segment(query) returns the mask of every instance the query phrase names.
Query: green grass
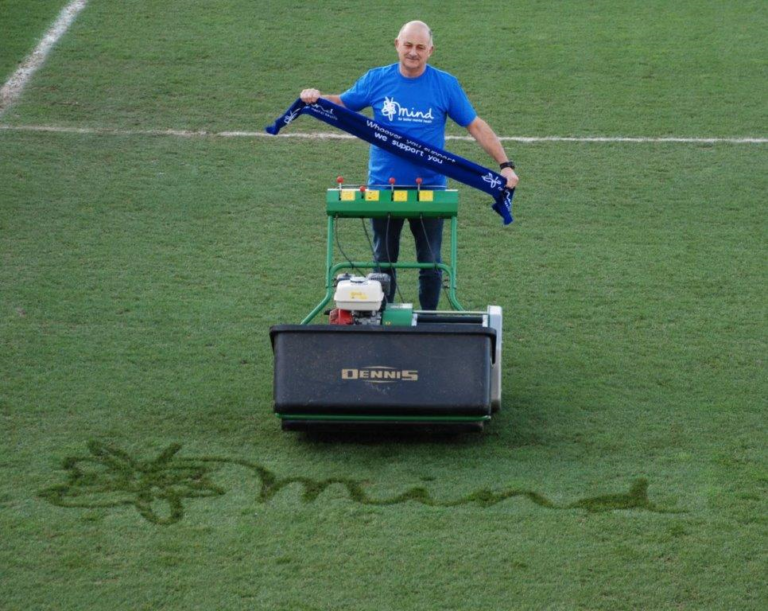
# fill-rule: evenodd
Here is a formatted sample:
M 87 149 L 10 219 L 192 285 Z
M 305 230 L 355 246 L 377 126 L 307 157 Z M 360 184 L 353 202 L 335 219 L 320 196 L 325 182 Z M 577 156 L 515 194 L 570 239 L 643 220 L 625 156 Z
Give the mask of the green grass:
M 764 584 L 766 535 L 765 366 L 766 343 L 766 146 L 548 143 L 509 146 L 522 174 L 514 225 L 503 229 L 486 196 L 461 188 L 459 295 L 466 308 L 497 304 L 505 308 L 504 408 L 480 436 L 426 437 L 409 434 L 311 437 L 282 433 L 272 410 L 271 324 L 299 321 L 321 298 L 325 241 L 324 190 L 340 172 L 353 182 L 364 176 L 366 147 L 360 142 L 42 134 L 0 130 L 0 532 L 0 597 L 3 609 L 764 609 L 768 594 Z M 661 4 L 591 3 L 580 10 L 533 2 L 510 8 L 507 22 L 500 6 L 481 3 L 462 19 L 428 2 L 423 13 L 439 35 L 441 65 L 457 73 L 491 123 L 507 134 L 765 135 L 763 8 L 753 2 L 726 9 L 714 3 L 688 2 L 662 13 Z M 115 2 L 92 1 L 3 122 L 100 127 L 255 129 L 278 116 L 302 85 L 319 80 L 338 87 L 366 67 L 393 59 L 382 27 L 417 15 L 397 2 L 382 8 L 271 3 Z M 507 26 L 516 55 L 496 81 L 473 68 L 489 58 L 490 34 Z M 367 248 L 358 221 L 341 226 L 344 249 L 363 258 Z M 641 57 L 658 58 L 656 82 L 628 70 Z M 452 142 L 455 151 L 483 162 L 475 144 Z M 367 33 L 349 41 L 334 35 L 365 24 Z M 716 57 L 709 85 L 696 67 Z M 291 130 L 323 129 L 304 117 Z M 415 299 L 415 278 L 403 281 L 406 298 Z M 540 100 L 552 102 L 510 106 L 510 99 Z
M 420 16 L 434 28 L 436 49 L 432 63 L 458 75 L 480 113 L 501 132 L 522 135 L 627 135 L 744 136 L 765 134 L 768 92 L 763 32 L 768 28 L 768 13 L 759 0 L 730 3 L 703 0 L 673 3 L 664 0 L 584 3 L 527 2 L 505 7 L 489 0 L 463 5 L 432 0 L 420 3 L 418 10 L 409 2 L 395 0 L 384 4 L 327 0 L 321 3 L 303 2 L 223 0 L 213 3 L 167 0 L 112 2 L 94 0 L 80 17 L 27 91 L 25 102 L 5 117 L 10 122 L 157 128 L 261 129 L 307 85 L 339 93 L 371 66 L 396 61 L 392 43 L 402 21 Z
M 0 0 L 0 33 L 2 40 L 0 47 L 0 83 L 4 83 L 28 54 L 32 51 L 57 16 L 59 11 L 67 4 L 66 0 Z

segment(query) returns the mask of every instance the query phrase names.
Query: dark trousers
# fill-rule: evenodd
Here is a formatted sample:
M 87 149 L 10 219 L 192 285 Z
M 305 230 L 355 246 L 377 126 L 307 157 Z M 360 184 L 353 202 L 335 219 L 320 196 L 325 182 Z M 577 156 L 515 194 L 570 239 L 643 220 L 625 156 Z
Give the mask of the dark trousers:
M 428 218 L 422 219 L 408 219 L 410 228 L 415 240 L 417 260 L 420 263 L 442 263 L 441 252 L 443 219 Z M 395 264 L 398 260 L 401 234 L 405 219 L 371 218 L 374 237 L 373 241 L 375 260 L 381 263 L 390 262 Z M 420 269 L 419 274 L 419 299 L 422 310 L 437 310 L 442 283 L 442 272 L 438 269 Z M 391 274 L 392 281 L 389 293 L 386 297 L 389 303 L 394 302 L 396 291 L 396 274 L 394 269 L 381 268 L 383 272 Z

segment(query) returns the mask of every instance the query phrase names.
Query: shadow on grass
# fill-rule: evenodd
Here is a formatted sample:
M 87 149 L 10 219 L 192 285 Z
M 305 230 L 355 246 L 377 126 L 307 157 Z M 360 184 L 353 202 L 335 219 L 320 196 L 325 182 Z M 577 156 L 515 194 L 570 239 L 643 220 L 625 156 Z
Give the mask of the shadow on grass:
M 388 445 L 417 446 L 422 445 L 479 446 L 491 442 L 497 442 L 501 436 L 507 445 L 518 447 L 537 445 L 543 443 L 539 435 L 533 432 L 534 427 L 526 420 L 527 415 L 518 413 L 516 423 L 490 421 L 483 430 L 470 430 L 457 424 L 437 425 L 414 425 L 410 426 L 381 424 L 381 423 L 367 425 L 360 423 L 341 428 L 339 423 L 329 423 L 326 427 L 316 426 L 304 431 L 295 431 L 296 439 L 306 443 L 320 446 L 325 445 L 354 445 L 369 446 Z
M 347 430 L 311 430 L 299 433 L 299 439 L 309 444 L 356 445 L 373 446 L 390 444 L 399 445 L 422 445 L 426 443 L 432 445 L 479 445 L 485 443 L 485 438 L 476 432 L 465 432 L 454 430 L 423 427 L 416 427 L 405 429 L 393 426 L 389 427 L 365 427 L 361 426 Z

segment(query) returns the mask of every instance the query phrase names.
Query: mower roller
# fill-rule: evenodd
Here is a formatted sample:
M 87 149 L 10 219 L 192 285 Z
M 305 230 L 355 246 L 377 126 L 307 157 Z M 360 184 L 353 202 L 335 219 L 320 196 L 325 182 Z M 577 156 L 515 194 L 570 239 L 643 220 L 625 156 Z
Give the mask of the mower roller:
M 280 418 L 283 430 L 334 429 L 356 426 L 417 426 L 480 431 L 501 405 L 502 308 L 489 305 L 485 311 L 465 311 L 456 297 L 457 271 L 457 220 L 459 197 L 457 190 L 344 188 L 340 180 L 339 187 L 326 192 L 327 230 L 326 295 L 300 324 L 280 324 L 269 329 L 274 355 L 274 412 Z M 342 218 L 442 218 L 450 220 L 450 263 L 351 261 L 334 262 L 335 224 Z M 453 311 L 419 311 L 410 304 L 388 303 L 385 296 L 390 277 L 385 271 L 392 269 L 441 269 L 448 282 L 448 299 Z M 364 277 L 340 272 L 363 269 L 376 270 Z M 329 315 L 329 324 L 311 324 L 323 312 Z M 333 299 L 335 308 L 325 311 Z

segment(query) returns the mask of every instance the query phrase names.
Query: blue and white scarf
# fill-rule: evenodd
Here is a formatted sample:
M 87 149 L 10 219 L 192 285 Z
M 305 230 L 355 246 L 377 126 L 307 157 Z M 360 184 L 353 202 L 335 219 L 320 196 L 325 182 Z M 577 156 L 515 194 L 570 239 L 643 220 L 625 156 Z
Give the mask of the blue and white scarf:
M 490 194 L 496 199 L 492 207 L 502 218 L 505 225 L 512 223 L 512 201 L 515 190 L 506 188 L 506 179 L 499 174 L 452 153 L 430 145 L 416 138 L 404 135 L 358 113 L 321 98 L 314 104 L 307 104 L 297 99 L 285 113 L 265 129 L 268 133 L 276 135 L 301 114 L 307 114 L 413 163 L 430 169 L 448 177 Z

